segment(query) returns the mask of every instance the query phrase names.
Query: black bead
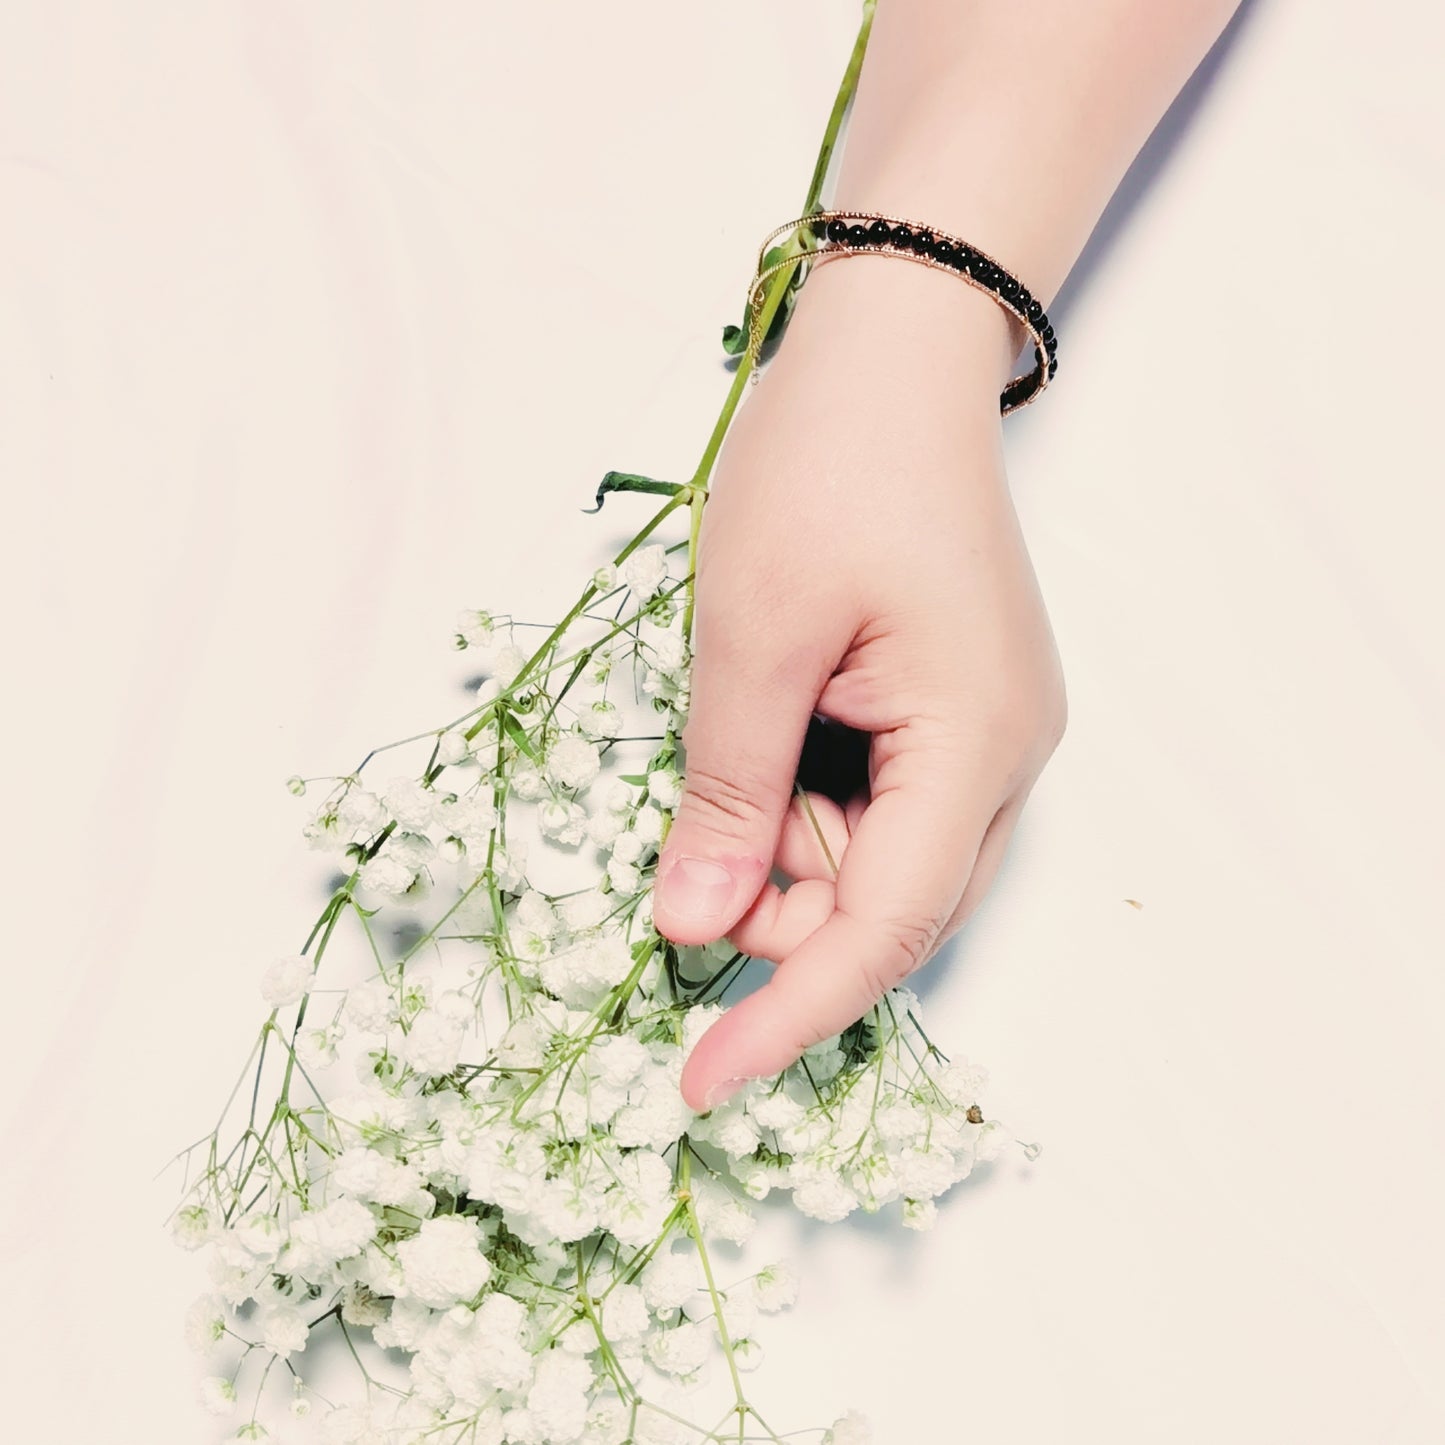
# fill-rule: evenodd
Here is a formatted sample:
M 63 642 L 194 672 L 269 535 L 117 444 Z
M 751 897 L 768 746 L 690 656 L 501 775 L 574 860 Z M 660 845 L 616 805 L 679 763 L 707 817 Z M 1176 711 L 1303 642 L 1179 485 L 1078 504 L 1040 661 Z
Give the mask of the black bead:
M 820 239 L 826 237 L 828 226 L 828 222 L 820 219 L 812 222 L 810 228 L 813 236 Z
M 1056 357 L 1049 362 L 1047 374 L 1051 381 L 1057 372 L 1057 359 Z
M 1044 314 L 1042 304 L 1035 298 L 1030 297 L 1027 306 L 1027 313 L 1030 321 L 1036 323 Z
M 828 239 L 836 243 L 841 243 L 847 240 L 848 228 L 847 224 L 841 220 L 836 218 L 829 221 L 827 228 Z
M 854 246 L 859 246 L 865 244 L 867 237 L 867 229 L 861 224 L 855 224 L 847 228 L 847 244 Z
M 1002 280 L 1001 290 L 1004 297 L 1010 300 L 1014 300 L 1018 297 L 1020 290 L 1020 283 L 1011 276 L 1005 275 Z
M 925 229 L 915 233 L 911 244 L 915 253 L 922 254 L 930 253 L 935 243 L 933 232 Z
M 956 255 L 956 249 L 952 242 L 945 239 L 939 239 L 935 244 L 933 251 L 934 258 L 939 262 L 946 265 L 950 265 L 954 262 Z
M 880 219 L 875 219 L 868 228 L 868 239 L 875 244 L 885 244 L 891 239 L 891 228 L 888 223 Z
M 906 249 L 911 247 L 913 239 L 913 231 L 907 224 L 900 224 L 893 230 L 892 243 L 897 248 Z

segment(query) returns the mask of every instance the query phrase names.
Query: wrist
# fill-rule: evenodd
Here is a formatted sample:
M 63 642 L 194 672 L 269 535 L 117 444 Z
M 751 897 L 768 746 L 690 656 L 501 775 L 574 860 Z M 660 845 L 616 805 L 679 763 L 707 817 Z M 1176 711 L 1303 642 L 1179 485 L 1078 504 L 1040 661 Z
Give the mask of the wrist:
M 811 363 L 836 365 L 841 359 L 871 354 L 904 371 L 940 378 L 957 389 L 961 400 L 975 394 L 996 408 L 998 395 L 1010 378 L 1027 336 L 1017 319 L 982 291 L 937 269 L 896 256 L 862 253 L 815 264 L 798 292 L 780 354 L 789 349 Z

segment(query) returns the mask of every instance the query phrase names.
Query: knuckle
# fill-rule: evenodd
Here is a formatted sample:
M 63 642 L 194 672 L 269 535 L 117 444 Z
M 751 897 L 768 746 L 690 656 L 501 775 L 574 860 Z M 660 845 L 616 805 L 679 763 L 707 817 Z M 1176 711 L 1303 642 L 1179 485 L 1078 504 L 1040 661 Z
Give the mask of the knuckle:
M 750 835 L 765 819 L 765 813 L 758 801 L 760 791 L 735 774 L 725 774 L 705 764 L 689 762 L 685 770 L 682 808 L 686 809 L 693 823 L 726 836 Z
M 920 965 L 938 934 L 941 924 L 916 913 L 879 921 L 875 926 L 877 945 L 866 952 L 860 962 L 860 968 L 869 1003 L 878 999 L 898 985 Z
M 800 1056 L 808 1050 L 820 1045 L 833 1036 L 817 1018 L 811 1015 L 802 1015 L 795 1018 L 790 1040 L 792 1046 Z
M 1062 741 L 1068 718 L 1067 698 L 1061 675 L 1024 681 L 995 693 L 987 699 L 980 699 L 974 721 L 986 751 L 1022 772 L 1048 758 Z

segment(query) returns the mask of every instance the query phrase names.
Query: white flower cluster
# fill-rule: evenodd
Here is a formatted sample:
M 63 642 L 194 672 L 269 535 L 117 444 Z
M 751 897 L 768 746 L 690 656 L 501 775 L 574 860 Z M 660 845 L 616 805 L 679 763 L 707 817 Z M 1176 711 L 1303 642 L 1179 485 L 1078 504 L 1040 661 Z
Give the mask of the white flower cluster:
M 998 1150 L 1002 1133 L 978 1109 L 983 1070 L 943 1062 L 917 1027 L 918 1001 L 906 990 L 774 1080 L 756 1081 L 711 1114 L 694 1115 L 678 1092 L 683 1058 L 722 1006 L 700 1001 L 734 958 L 726 947 L 678 951 L 651 928 L 649 878 L 682 789 L 677 742 L 688 701 L 688 654 L 681 594 L 656 543 L 597 573 L 593 587 L 621 609 L 616 627 L 581 618 L 528 652 L 505 619 L 470 611 L 458 620 L 458 641 L 488 669 L 468 717 L 436 731 L 425 768 L 372 785 L 342 777 L 305 829 L 346 870 L 305 950 L 269 964 L 260 984 L 268 1008 L 252 1097 L 271 1079 L 275 1096 L 228 1150 L 217 1134 L 203 1178 L 173 1219 L 178 1243 L 209 1250 L 210 1289 L 189 1311 L 186 1335 L 208 1358 L 283 1359 L 293 1395 L 280 1419 L 244 1414 L 257 1389 L 240 1389 L 237 1371 L 207 1374 L 200 1388 L 207 1410 L 241 1416 L 238 1438 L 372 1445 L 463 1439 L 475 1445 L 666 1445 L 698 1439 L 672 1392 L 696 1383 L 720 1352 L 740 1371 L 759 1363 L 758 1319 L 793 1302 L 797 1283 L 785 1265 L 722 1279 L 710 1252 L 749 1240 L 756 1201 L 782 1189 L 805 1215 L 829 1221 L 899 1201 L 905 1224 L 926 1227 L 937 1196 Z M 300 1368 L 311 1333 L 332 1328 L 406 1355 L 408 1387 L 317 1407 Z M 860 1417 L 844 1416 L 823 1437 L 837 1445 L 866 1440 Z M 582 870 L 583 887 L 554 887 L 546 870 L 558 861 Z M 626 773 L 624 734 L 641 732 L 647 755 Z M 351 980 L 338 956 L 343 923 L 358 946 Z

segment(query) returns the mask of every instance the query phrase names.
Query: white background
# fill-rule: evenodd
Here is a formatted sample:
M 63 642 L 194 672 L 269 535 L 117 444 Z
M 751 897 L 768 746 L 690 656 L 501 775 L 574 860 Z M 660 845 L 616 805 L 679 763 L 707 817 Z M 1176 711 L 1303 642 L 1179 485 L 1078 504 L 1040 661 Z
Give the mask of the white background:
M 346 770 L 370 747 L 449 717 L 467 669 L 448 643 L 461 606 L 556 616 L 643 502 L 579 514 L 609 466 L 680 478 L 693 467 L 726 386 L 717 334 L 738 317 L 758 238 L 798 210 L 857 15 L 846 0 L 678 4 L 36 3 L 6 4 L 0 34 L 4 224 L 0 239 L 0 437 L 5 495 L 7 1024 L 2 1114 L 5 1434 L 49 1441 L 208 1441 L 179 1324 L 203 1274 L 160 1230 L 177 1182 L 157 1168 L 210 1124 L 260 1021 L 259 968 L 297 946 L 318 901 L 285 776 Z M 1445 129 L 1438 6 L 1263 0 L 1249 6 L 1144 153 L 1059 304 L 1060 382 L 1007 427 L 1011 476 L 1070 678 L 1071 722 L 989 904 L 925 984 L 933 1032 L 992 1073 L 986 1110 L 1044 1149 L 1033 1165 L 1013 1151 L 955 1191 L 931 1237 L 863 1223 L 789 1231 L 805 1298 L 773 1327 L 756 1398 L 787 1427 L 821 1424 L 850 1403 L 873 1415 L 880 1441 L 1436 1444 L 1445 1438 L 1445 1120 L 1441 822 L 1445 793 L 1439 427 Z

